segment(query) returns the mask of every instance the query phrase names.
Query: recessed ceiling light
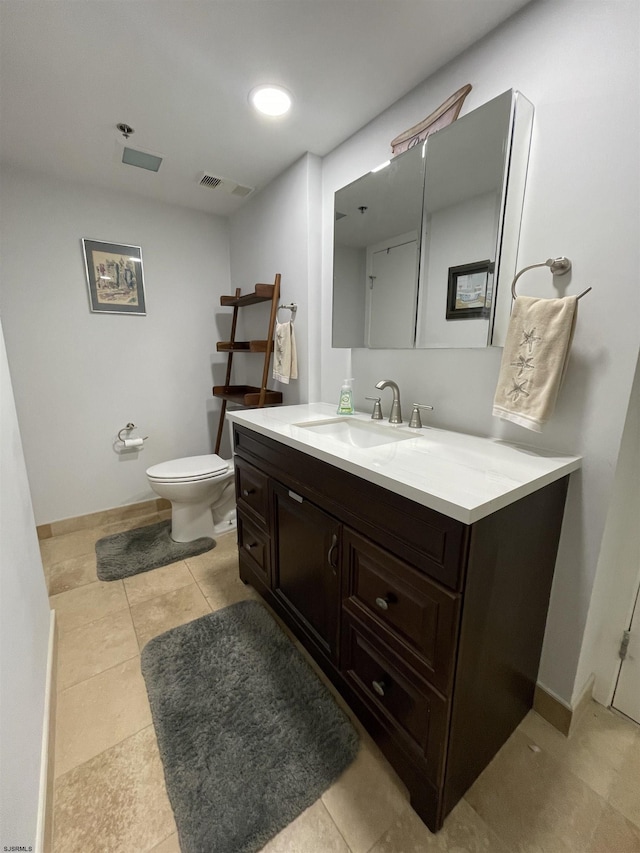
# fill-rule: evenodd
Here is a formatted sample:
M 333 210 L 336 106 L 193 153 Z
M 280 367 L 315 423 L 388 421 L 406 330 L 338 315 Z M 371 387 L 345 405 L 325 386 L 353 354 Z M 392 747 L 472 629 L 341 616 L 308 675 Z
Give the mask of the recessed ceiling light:
M 284 88 L 273 85 L 263 85 L 252 89 L 249 95 L 249 101 L 258 111 L 266 115 L 275 117 L 283 115 L 288 112 L 291 107 L 292 101 L 291 95 Z

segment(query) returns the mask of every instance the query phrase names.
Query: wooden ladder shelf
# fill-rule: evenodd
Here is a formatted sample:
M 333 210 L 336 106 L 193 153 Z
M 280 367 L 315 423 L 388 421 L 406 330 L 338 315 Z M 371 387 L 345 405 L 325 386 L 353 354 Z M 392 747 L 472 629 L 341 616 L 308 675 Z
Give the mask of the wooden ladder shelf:
M 217 342 L 217 351 L 227 353 L 227 365 L 224 385 L 213 386 L 213 396 L 222 399 L 215 451 L 218 455 L 222 439 L 227 403 L 231 402 L 237 405 L 247 407 L 261 407 L 281 404 L 283 397 L 282 392 L 272 390 L 267 387 L 270 361 L 274 346 L 273 336 L 280 294 L 280 285 L 281 275 L 277 273 L 273 284 L 256 284 L 253 293 L 242 295 L 239 287 L 233 296 L 220 296 L 220 306 L 233 308 L 233 312 L 230 341 Z M 271 302 L 271 307 L 266 340 L 239 341 L 235 339 L 239 308 L 265 302 Z M 231 385 L 233 355 L 240 352 L 264 354 L 261 386 Z

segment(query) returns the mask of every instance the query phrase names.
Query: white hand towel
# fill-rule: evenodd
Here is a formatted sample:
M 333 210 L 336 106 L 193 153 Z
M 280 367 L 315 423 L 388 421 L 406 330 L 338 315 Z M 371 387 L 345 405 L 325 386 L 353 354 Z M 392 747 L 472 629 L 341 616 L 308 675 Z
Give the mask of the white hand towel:
M 297 370 L 297 356 L 293 324 L 292 320 L 284 323 L 276 323 L 275 333 L 274 348 L 273 378 L 278 381 L 285 384 L 289 384 L 290 379 L 297 379 L 298 375 Z
M 518 296 L 513 307 L 504 348 L 493 408 L 493 415 L 513 422 L 523 427 L 539 432 L 553 413 L 566 368 L 577 315 L 577 297 L 546 299 Z

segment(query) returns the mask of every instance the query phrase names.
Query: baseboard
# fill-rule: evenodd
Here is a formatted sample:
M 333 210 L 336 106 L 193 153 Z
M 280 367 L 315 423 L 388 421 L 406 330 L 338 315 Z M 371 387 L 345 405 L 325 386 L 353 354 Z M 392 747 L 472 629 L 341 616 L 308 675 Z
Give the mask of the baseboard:
M 535 688 L 533 708 L 536 712 L 565 736 L 569 736 L 571 732 L 591 701 L 594 682 L 593 675 L 587 683 L 580 697 L 572 707 L 556 696 L 553 692 L 539 684 Z
M 52 609 L 50 619 L 50 626 L 44 708 L 38 812 L 35 847 L 36 853 L 50 853 L 53 848 L 54 775 L 56 702 L 57 692 L 57 635 L 56 612 Z
M 161 498 L 151 500 L 114 508 L 85 515 L 69 518 L 37 526 L 36 529 L 39 541 L 56 536 L 127 519 L 159 512 L 170 509 L 171 505 L 169 501 Z

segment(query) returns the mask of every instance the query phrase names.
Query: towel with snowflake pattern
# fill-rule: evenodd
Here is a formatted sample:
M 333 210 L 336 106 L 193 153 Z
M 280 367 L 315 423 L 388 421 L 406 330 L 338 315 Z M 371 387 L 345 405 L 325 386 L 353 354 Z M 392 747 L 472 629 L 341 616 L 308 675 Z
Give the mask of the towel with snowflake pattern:
M 288 385 L 291 379 L 297 379 L 298 375 L 297 368 L 297 355 L 293 321 L 288 321 L 284 323 L 276 323 L 274 345 L 273 378 L 278 381 Z
M 548 299 L 518 296 L 515 300 L 507 332 L 493 408 L 493 415 L 532 430 L 539 432 L 553 413 L 566 368 L 577 315 L 577 296 Z

